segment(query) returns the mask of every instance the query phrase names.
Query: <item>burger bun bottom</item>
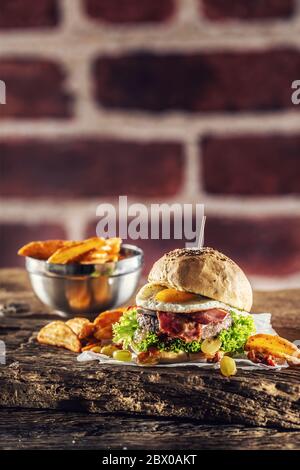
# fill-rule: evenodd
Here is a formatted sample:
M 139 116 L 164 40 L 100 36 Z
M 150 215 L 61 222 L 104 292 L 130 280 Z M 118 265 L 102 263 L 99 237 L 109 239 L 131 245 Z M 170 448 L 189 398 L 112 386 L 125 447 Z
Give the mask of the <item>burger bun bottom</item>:
M 182 351 L 177 353 L 175 352 L 171 352 L 161 351 L 160 354 L 158 363 L 163 364 L 168 364 L 186 362 L 191 362 L 196 361 L 202 359 L 202 360 L 207 359 L 207 356 L 203 353 L 202 352 L 196 353 L 187 353 Z

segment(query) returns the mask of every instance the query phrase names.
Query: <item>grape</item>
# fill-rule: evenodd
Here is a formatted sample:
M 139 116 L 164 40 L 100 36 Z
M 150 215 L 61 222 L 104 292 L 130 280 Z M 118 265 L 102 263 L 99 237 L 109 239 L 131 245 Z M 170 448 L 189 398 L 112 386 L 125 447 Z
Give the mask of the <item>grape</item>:
M 131 361 L 132 357 L 131 352 L 127 350 L 117 350 L 113 352 L 113 358 L 119 361 L 127 362 Z
M 214 339 L 206 339 L 202 342 L 201 346 L 201 350 L 204 354 L 213 355 L 220 349 L 221 345 L 222 344 L 220 339 L 216 338 Z
M 225 356 L 221 359 L 220 364 L 220 370 L 223 376 L 228 377 L 236 374 L 237 370 L 235 360 L 228 356 Z
M 111 345 L 106 345 L 101 348 L 101 354 L 108 355 L 106 356 L 112 357 L 114 352 L 115 351 L 119 349 L 115 346 L 110 344 Z

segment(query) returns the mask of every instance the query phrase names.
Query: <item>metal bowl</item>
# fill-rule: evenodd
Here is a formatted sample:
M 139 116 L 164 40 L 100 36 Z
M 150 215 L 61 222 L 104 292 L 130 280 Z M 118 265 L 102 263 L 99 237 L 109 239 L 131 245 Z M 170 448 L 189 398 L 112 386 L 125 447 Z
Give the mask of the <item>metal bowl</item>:
M 47 306 L 57 311 L 63 312 L 65 316 L 83 315 L 88 316 L 110 308 L 118 307 L 127 302 L 135 292 L 139 281 L 143 262 L 143 251 L 134 245 L 122 245 L 120 253 L 126 257 L 120 261 L 101 264 L 52 264 L 45 261 L 26 257 L 26 266 L 33 290 L 38 298 Z

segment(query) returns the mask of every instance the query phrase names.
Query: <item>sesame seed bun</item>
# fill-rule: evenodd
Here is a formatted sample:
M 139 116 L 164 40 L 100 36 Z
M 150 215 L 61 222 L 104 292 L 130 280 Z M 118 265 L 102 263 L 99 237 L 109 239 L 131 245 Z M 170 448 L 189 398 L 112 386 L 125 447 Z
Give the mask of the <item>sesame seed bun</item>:
M 224 303 L 235 308 L 246 311 L 250 311 L 252 306 L 253 299 L 251 286 L 245 274 L 237 264 L 225 255 L 211 248 L 193 249 L 177 249 L 166 254 L 154 263 L 148 278 L 149 283 L 158 284 L 170 288 L 201 295 Z

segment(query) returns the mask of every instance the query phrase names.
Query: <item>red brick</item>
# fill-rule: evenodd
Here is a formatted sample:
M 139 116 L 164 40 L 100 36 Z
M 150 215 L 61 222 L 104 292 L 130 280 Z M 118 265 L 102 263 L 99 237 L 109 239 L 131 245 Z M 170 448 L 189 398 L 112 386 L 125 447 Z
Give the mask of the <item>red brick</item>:
M 128 0 L 120 3 L 120 0 L 85 0 L 85 6 L 87 14 L 94 19 L 110 23 L 151 23 L 162 22 L 169 19 L 174 12 L 175 7 L 174 0 L 162 0 L 158 1 L 148 0 Z
M 225 0 L 199 0 L 199 4 L 202 12 L 210 19 L 214 20 L 235 19 L 250 20 L 259 19 L 288 18 L 293 15 L 295 8 L 295 0 Z
M 300 67 L 300 53 L 292 49 L 274 49 L 266 51 L 170 54 L 158 54 L 143 52 L 111 57 L 99 57 L 94 64 L 93 71 L 95 79 L 96 98 L 101 106 L 109 108 L 139 109 L 160 112 L 167 110 L 184 110 L 194 112 L 226 111 L 224 112 L 277 110 L 294 106 L 291 101 L 291 83 L 298 76 Z
M 1 0 L 0 23 L 0 29 L 27 28 L 37 28 L 52 27 L 57 25 L 59 21 L 58 0 Z
M 20 223 L 13 224 L 5 223 L 0 223 L 0 242 L 1 248 L 0 267 L 24 266 L 24 258 L 17 255 L 17 252 L 20 247 L 29 242 L 34 240 L 57 239 L 66 239 L 66 234 L 63 228 L 59 225 L 46 223 L 47 224 L 27 225 Z
M 225 253 L 233 259 L 249 274 L 254 274 L 272 276 L 278 276 L 291 274 L 300 270 L 300 218 L 284 217 L 254 217 L 249 219 L 235 218 L 221 218 L 208 216 L 205 229 L 205 244 L 213 247 Z
M 288 136 L 280 135 L 258 136 L 245 136 L 219 137 L 208 137 L 204 139 L 201 147 L 202 167 L 202 177 L 204 181 L 204 186 L 207 192 L 217 194 L 264 195 L 300 193 L 300 135 Z
M 71 116 L 72 112 L 71 106 L 72 104 L 71 95 L 65 91 L 65 74 L 60 65 L 50 61 L 26 58 L 22 59 L 10 58 L 2 58 L 0 61 L 0 76 L 6 85 L 6 104 L 0 107 L 0 118 L 39 118 L 46 117 L 67 118 Z
M 174 195 L 181 188 L 183 176 L 183 151 L 180 144 L 169 142 L 156 142 L 141 143 L 125 141 L 101 140 L 51 140 L 46 141 L 21 139 L 17 140 L 0 140 L 0 194 L 5 196 L 30 197 L 88 197 L 130 195 L 157 197 Z

